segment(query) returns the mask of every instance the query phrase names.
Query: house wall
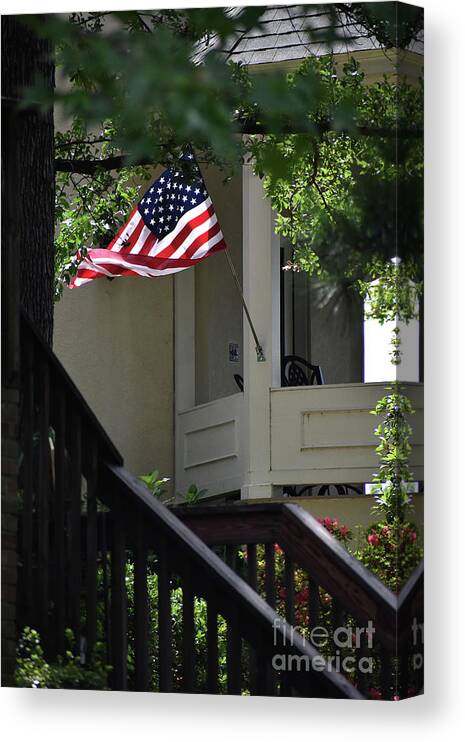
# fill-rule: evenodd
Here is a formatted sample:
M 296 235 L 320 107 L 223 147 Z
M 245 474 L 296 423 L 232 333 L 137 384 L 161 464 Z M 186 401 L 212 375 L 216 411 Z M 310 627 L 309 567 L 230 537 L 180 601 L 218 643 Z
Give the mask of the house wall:
M 381 518 L 373 512 L 374 500 L 372 496 L 320 496 L 289 498 L 273 498 L 273 502 L 280 502 L 296 504 L 317 518 L 331 517 L 337 519 L 341 525 L 345 525 L 353 530 L 355 540 L 363 534 L 359 532 Z M 423 536 L 424 520 L 424 495 L 413 495 L 413 508 L 407 519 L 414 522 L 418 529 L 421 536 Z M 270 499 L 254 499 L 253 504 L 270 502 Z
M 173 278 L 165 277 L 155 280 L 132 277 L 112 280 L 101 279 L 74 290 L 65 289 L 63 297 L 55 307 L 54 348 L 55 352 L 123 456 L 127 467 L 135 474 L 145 473 L 156 468 L 165 476 L 172 477 L 174 468 L 173 399 Z
M 195 267 L 195 404 L 201 404 L 237 393 L 238 388 L 234 379 L 234 373 L 243 376 L 243 323 L 241 302 L 224 253 L 220 251 Z M 224 174 L 212 167 L 208 168 L 200 164 L 207 188 L 214 205 L 233 262 L 240 281 L 242 281 L 242 184 L 240 171 L 227 185 L 223 183 Z M 231 362 L 229 358 L 229 346 L 231 342 L 239 345 L 239 360 Z

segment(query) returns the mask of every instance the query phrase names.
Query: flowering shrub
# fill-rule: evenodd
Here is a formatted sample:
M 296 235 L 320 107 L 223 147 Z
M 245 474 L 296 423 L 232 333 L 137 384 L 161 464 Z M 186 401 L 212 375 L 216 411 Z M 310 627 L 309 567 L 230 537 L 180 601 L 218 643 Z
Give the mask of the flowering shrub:
M 322 525 L 339 541 L 346 544 L 352 537 L 352 532 L 347 526 L 339 524 L 338 520 L 330 517 L 323 518 L 318 518 L 318 522 Z
M 412 523 L 400 523 L 388 524 L 383 521 L 370 526 L 365 533 L 365 544 L 355 551 L 354 555 L 388 587 L 395 592 L 399 592 L 405 582 L 423 557 L 423 550 L 420 544 L 416 526 Z

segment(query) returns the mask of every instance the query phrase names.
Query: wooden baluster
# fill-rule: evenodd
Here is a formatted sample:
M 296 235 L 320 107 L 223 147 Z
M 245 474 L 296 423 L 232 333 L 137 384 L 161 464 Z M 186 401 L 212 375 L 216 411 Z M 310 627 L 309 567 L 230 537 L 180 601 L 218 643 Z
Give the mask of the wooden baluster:
M 257 583 L 257 544 L 247 544 L 247 577 L 249 585 L 256 591 L 258 586 Z
M 143 524 L 139 518 L 136 525 L 134 559 L 134 619 L 135 649 L 135 691 L 146 691 L 150 689 L 149 640 L 149 604 L 147 580 L 147 560 L 148 554 L 145 530 Z
M 276 608 L 276 587 L 275 580 L 276 582 L 275 567 L 275 552 L 273 543 L 267 543 L 265 546 L 265 590 L 266 600 L 272 608 Z
M 33 537 L 34 503 L 33 499 L 34 483 L 34 460 L 33 441 L 35 416 L 34 411 L 34 390 L 35 382 L 33 369 L 34 365 L 34 349 L 30 339 L 25 333 L 24 352 L 24 369 L 23 392 L 24 396 L 23 403 L 23 497 L 22 530 L 22 607 L 25 619 L 30 621 L 32 625 L 36 625 L 36 616 L 33 584 Z
M 335 631 L 339 628 L 345 625 L 345 614 L 342 605 L 336 598 L 332 597 L 331 613 L 331 617 L 333 636 Z M 338 648 L 334 646 L 334 641 L 332 646 L 336 649 Z
M 226 563 L 233 571 L 237 571 L 237 548 L 235 545 L 227 544 L 225 552 L 225 559 Z
M 112 531 L 111 560 L 111 623 L 112 645 L 112 689 L 117 690 L 127 690 L 127 621 L 125 571 L 126 564 L 125 545 L 125 536 L 122 515 L 113 512 Z
M 271 665 L 270 661 L 262 646 L 259 644 L 256 652 L 257 660 L 257 667 L 256 682 L 253 695 L 268 696 L 276 696 L 277 686 L 277 676 Z
M 192 693 L 195 689 L 195 677 L 194 673 L 195 663 L 195 633 L 194 610 L 194 595 L 190 568 L 188 567 L 183 577 L 182 585 L 183 603 L 182 613 L 183 611 L 182 625 L 183 635 L 182 639 L 183 663 L 183 690 L 187 693 Z
M 257 580 L 257 544 L 247 544 L 247 578 L 250 586 L 256 591 L 258 587 Z M 258 695 L 259 691 L 258 682 L 258 676 L 257 653 L 254 647 L 249 644 L 248 649 L 249 679 L 251 694 Z
M 77 406 L 72 407 L 70 430 L 70 480 L 69 484 L 70 500 L 70 537 L 69 541 L 70 555 L 70 566 L 68 590 L 69 600 L 69 623 L 74 633 L 76 649 L 79 649 L 81 628 L 80 603 L 81 593 L 81 487 L 82 465 L 82 451 L 81 418 Z
M 55 633 L 56 649 L 58 654 L 63 654 L 65 647 L 65 627 L 66 583 L 66 544 L 65 501 L 66 481 L 65 458 L 66 426 L 66 408 L 63 388 L 59 386 L 55 393 L 55 519 L 54 538 L 55 552 L 54 556 L 55 568 Z
M 96 639 L 97 621 L 97 491 L 98 442 L 90 437 L 88 449 L 87 499 L 87 540 L 86 544 L 87 552 L 86 611 L 86 646 L 87 662 L 90 662 Z
M 38 554 L 37 573 L 38 595 L 38 620 L 39 630 L 46 645 L 47 640 L 45 635 L 49 633 L 49 623 L 48 619 L 49 607 L 49 542 L 50 538 L 49 527 L 50 468 L 49 420 L 50 410 L 50 396 L 49 369 L 46 361 L 42 360 L 40 364 L 40 375 L 38 409 L 39 413 L 38 425 L 39 429 L 38 474 L 37 492 L 38 498 Z
M 380 662 L 380 677 L 382 697 L 387 700 L 391 700 L 393 696 L 393 692 L 392 688 L 393 682 L 393 668 L 392 653 L 387 649 L 381 645 L 378 645 Z
M 215 602 L 212 598 L 208 598 L 207 603 L 207 675 L 206 692 L 210 694 L 218 694 L 218 614 Z
M 227 618 L 227 686 L 229 695 L 241 695 L 241 639 L 238 628 L 238 622 L 236 612 L 234 608 L 232 608 Z
M 359 631 L 358 633 L 357 646 L 355 651 L 356 663 L 356 684 L 359 691 L 368 697 L 369 689 L 373 681 L 372 677 L 365 672 L 363 672 L 365 665 L 365 658 L 369 657 L 372 651 L 367 647 L 366 635 L 365 631 Z
M 294 595 L 295 591 L 294 586 L 294 564 L 287 554 L 285 554 L 284 569 L 285 603 L 285 616 L 286 620 L 290 625 L 294 625 L 295 621 L 295 610 Z M 292 696 L 291 674 L 286 672 L 281 675 L 280 691 L 280 695 L 285 696 Z
M 107 659 L 109 664 L 111 663 L 112 653 L 111 630 L 111 622 L 109 600 L 109 588 L 108 565 L 108 548 L 107 527 L 109 515 L 106 511 L 101 513 L 100 523 L 101 525 L 101 548 L 102 580 L 103 599 L 104 619 L 104 638 L 105 642 Z
M 320 604 L 319 587 L 315 580 L 314 581 L 310 576 L 308 581 L 309 597 L 309 604 L 308 602 L 309 610 L 309 627 L 310 631 L 319 625 L 320 609 Z
M 284 572 L 284 578 L 286 594 L 285 603 L 285 613 L 286 621 L 292 625 L 294 625 L 295 621 L 294 589 L 294 564 L 286 553 L 285 557 Z
M 170 568 L 168 560 L 168 552 L 164 538 L 160 543 L 158 554 L 159 566 L 158 572 L 159 628 L 159 692 L 172 692 L 172 645 L 171 612 Z
M 409 677 L 409 662 L 410 658 L 408 642 L 405 641 L 397 646 L 397 658 L 398 662 L 397 685 L 396 695 L 402 699 L 408 697 Z

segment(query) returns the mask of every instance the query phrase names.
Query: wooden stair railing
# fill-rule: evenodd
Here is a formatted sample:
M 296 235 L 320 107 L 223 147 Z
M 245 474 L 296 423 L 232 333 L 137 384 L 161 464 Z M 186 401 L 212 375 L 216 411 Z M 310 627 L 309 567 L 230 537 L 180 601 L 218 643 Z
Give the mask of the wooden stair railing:
M 274 609 L 279 602 L 277 592 L 282 591 L 281 610 L 289 623 L 309 632 L 320 623 L 321 613 L 325 606 L 333 626 L 367 627 L 370 621 L 375 630 L 372 655 L 376 666 L 377 688 L 384 698 L 402 697 L 420 691 L 423 686 L 422 632 L 423 618 L 423 564 L 419 565 L 398 594 L 393 593 L 356 559 L 311 515 L 295 504 L 272 503 L 239 505 L 178 506 L 173 509 L 187 526 L 235 567 L 254 588 L 261 584 L 261 592 Z M 295 586 L 298 572 L 305 579 L 306 607 L 304 620 L 295 620 L 299 609 L 299 598 Z M 284 568 L 280 580 L 276 578 L 277 563 L 275 545 L 283 550 Z M 361 674 L 357 679 L 358 687 L 366 694 L 370 692 L 368 677 Z M 260 548 L 262 555 L 262 575 L 258 567 L 257 553 Z
M 64 652 L 65 628 L 71 627 L 82 662 L 91 668 L 98 642 L 103 642 L 111 667 L 110 688 L 122 689 L 219 693 L 219 621 L 226 622 L 226 692 L 313 697 L 363 698 L 364 694 L 340 673 L 330 668 L 312 645 L 293 633 L 293 628 L 191 530 L 150 494 L 143 484 L 124 469 L 121 457 L 58 360 L 37 334 L 25 314 L 21 323 L 22 385 L 22 459 L 20 465 L 21 498 L 18 628 L 28 625 L 39 630 L 47 657 L 51 659 Z M 204 600 L 206 615 L 205 663 L 202 672 L 196 646 L 195 605 Z M 174 590 L 182 591 L 182 644 L 174 642 L 172 609 Z M 129 563 L 133 572 L 133 610 L 129 621 L 127 583 Z M 149 599 L 149 575 L 155 575 L 157 587 L 156 607 Z M 281 658 L 280 670 L 271 665 L 276 654 Z M 155 639 L 152 628 L 158 626 Z

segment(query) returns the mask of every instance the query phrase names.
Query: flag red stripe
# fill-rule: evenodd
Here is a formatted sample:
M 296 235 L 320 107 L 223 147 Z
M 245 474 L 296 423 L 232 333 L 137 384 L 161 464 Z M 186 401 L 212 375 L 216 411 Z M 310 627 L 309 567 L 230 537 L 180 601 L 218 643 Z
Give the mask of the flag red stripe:
M 139 253 L 139 255 L 148 255 L 150 251 L 154 245 L 157 241 L 157 238 L 155 234 L 151 233 L 147 238 L 144 243 L 144 244 Z
M 177 236 L 173 240 L 168 247 L 164 248 L 158 255 L 160 257 L 169 257 L 179 248 L 195 227 L 199 226 L 210 218 L 214 213 L 213 204 L 210 207 L 196 217 L 189 221 Z
M 141 268 L 151 268 L 160 270 L 166 267 L 183 267 L 187 268 L 197 263 L 205 257 L 195 259 L 183 257 L 174 259 L 157 256 L 150 256 L 138 254 L 130 254 L 118 253 L 101 249 L 95 249 L 88 252 L 87 259 L 91 261 L 94 260 L 100 264 L 106 269 L 111 270 L 110 266 L 116 263 L 108 261 L 118 261 L 125 262 Z M 218 249 L 218 242 L 209 250 L 208 254 Z M 219 229 L 215 231 L 218 233 Z
M 220 232 L 220 227 L 218 221 L 213 226 L 203 233 L 196 238 L 186 250 L 183 256 L 187 258 L 192 258 L 195 252 L 203 245 Z
M 167 273 L 175 269 L 186 269 L 200 262 L 204 257 L 197 259 L 175 259 L 152 257 L 137 261 L 137 255 L 127 255 L 123 256 L 112 251 L 102 250 L 98 250 L 99 253 L 110 253 L 113 259 L 120 255 L 121 264 L 107 263 L 100 265 L 108 272 L 115 276 L 131 276 L 142 277 L 136 269 L 143 271 L 145 267 L 160 271 L 166 270 Z M 91 280 L 105 277 L 105 274 L 86 266 L 78 268 L 77 274 L 70 284 L 70 288 L 74 288 L 77 280 Z M 223 239 L 222 239 L 206 253 L 209 255 L 220 251 L 227 247 Z M 123 261 L 127 263 L 134 263 L 134 268 L 123 265 Z M 97 251 L 90 251 L 88 257 L 91 257 L 91 253 Z M 150 273 L 146 275 L 150 278 Z

